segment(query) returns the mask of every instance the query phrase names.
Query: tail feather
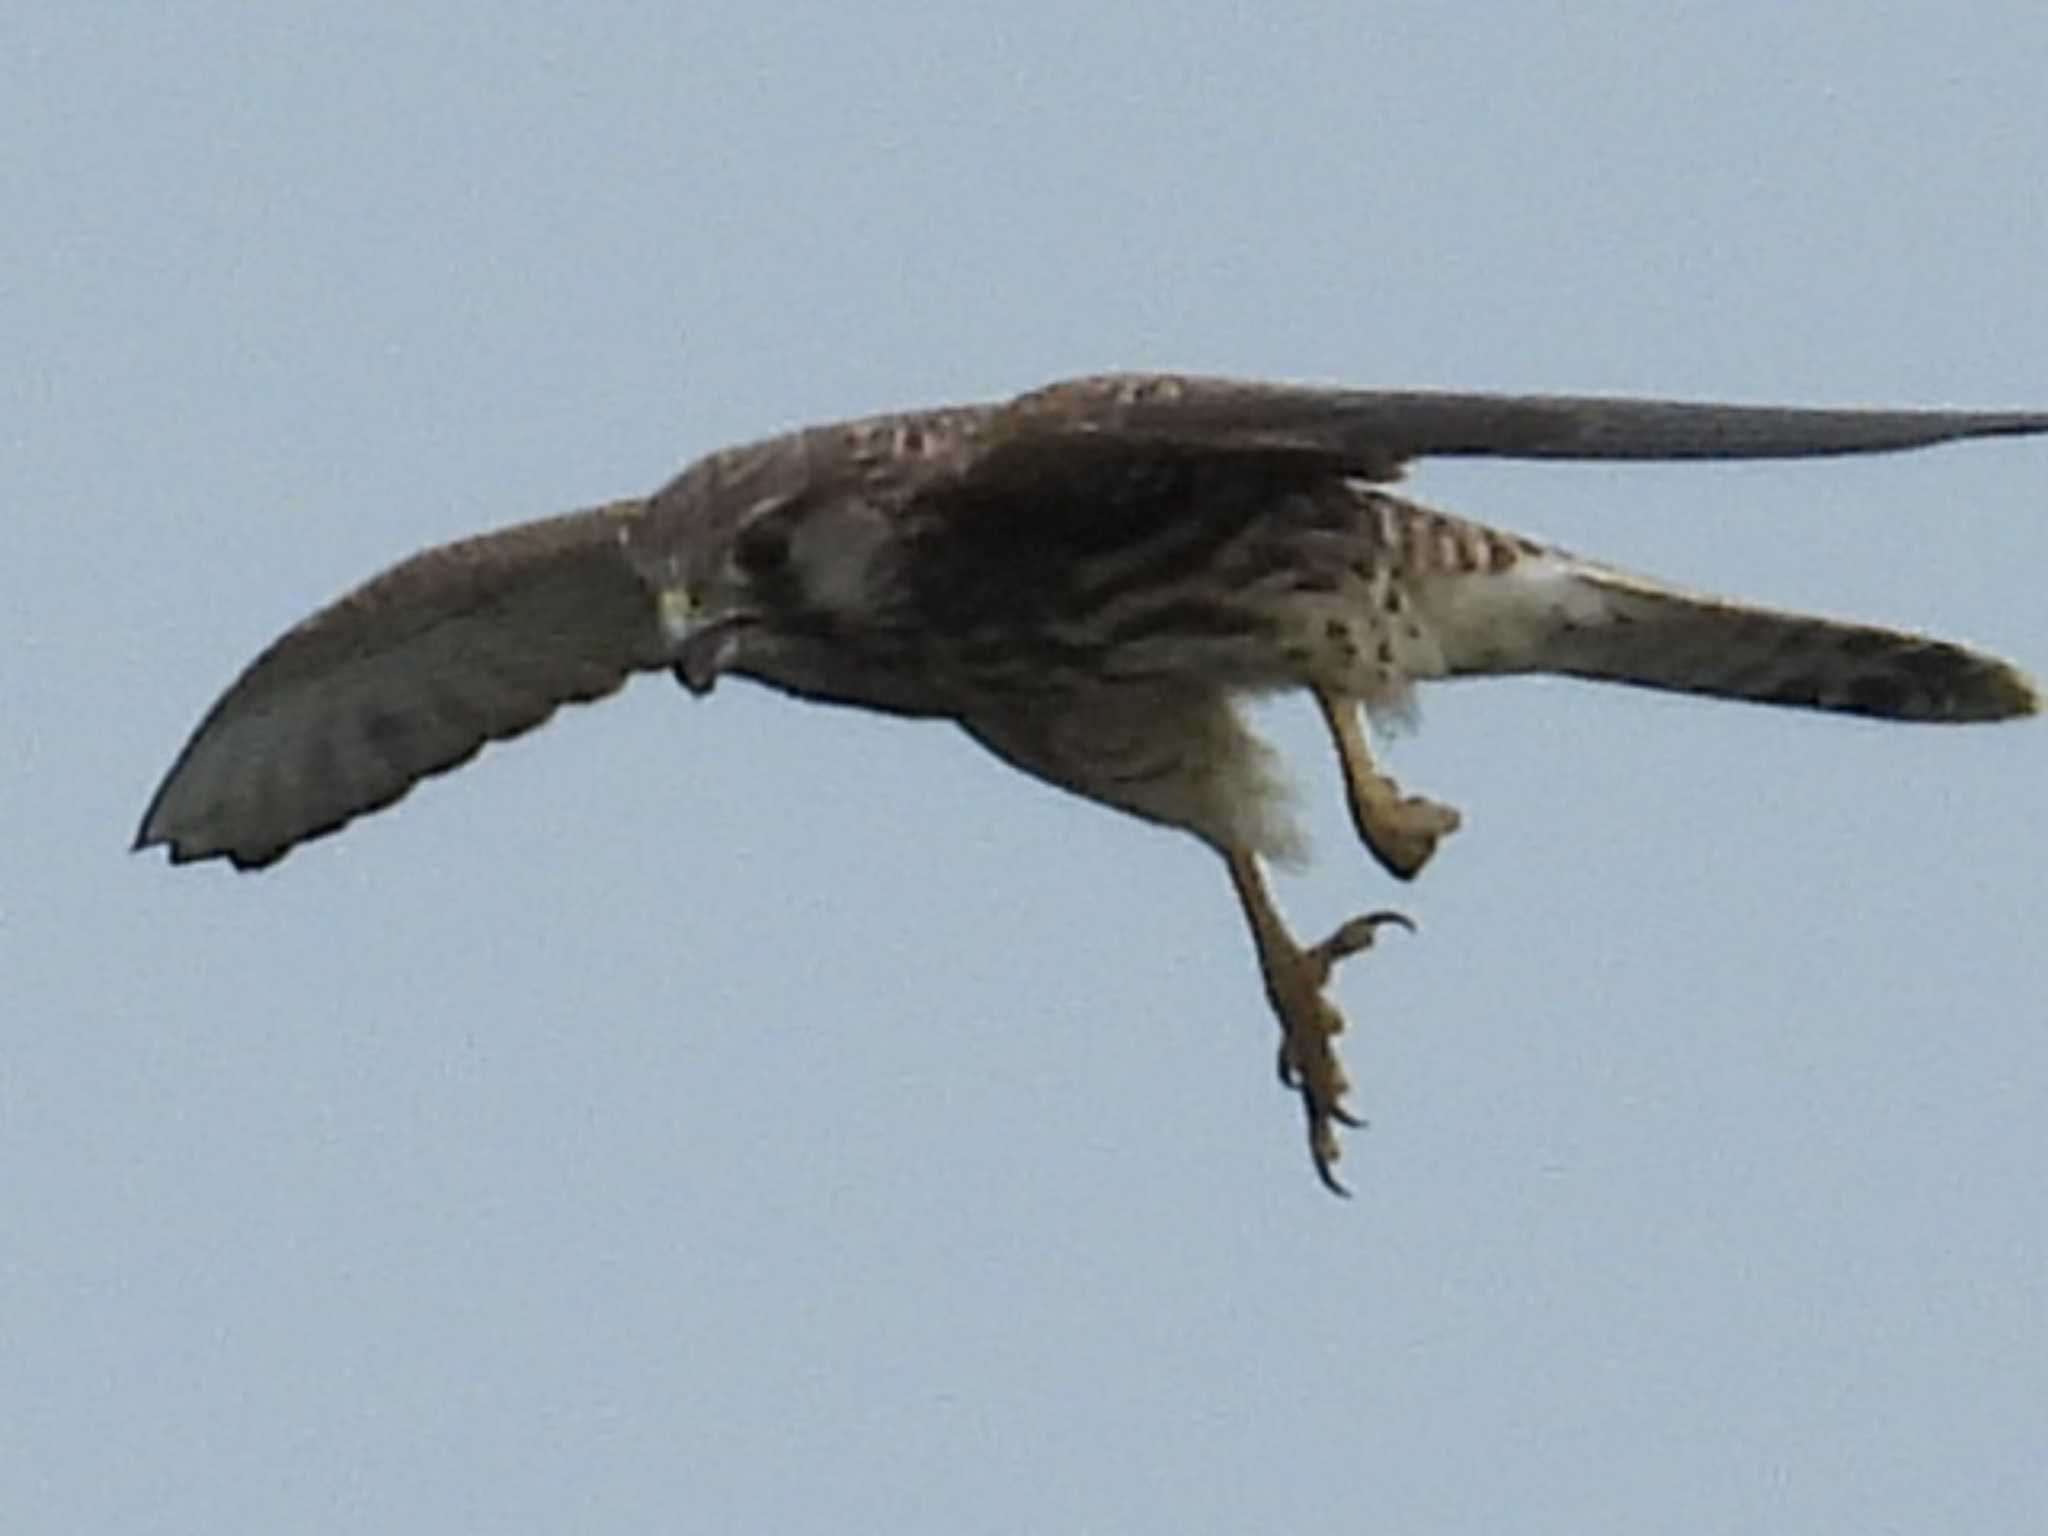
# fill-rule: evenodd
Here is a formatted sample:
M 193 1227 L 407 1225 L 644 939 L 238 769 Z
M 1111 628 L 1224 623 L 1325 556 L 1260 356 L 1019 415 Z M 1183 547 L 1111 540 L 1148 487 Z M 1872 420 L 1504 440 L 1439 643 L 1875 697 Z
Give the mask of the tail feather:
M 2035 714 L 2042 698 L 2030 678 L 2002 659 L 1948 641 L 1872 626 L 1747 605 L 1692 592 L 1547 551 L 1524 558 L 1498 574 L 1464 579 L 1491 590 L 1449 591 L 1434 618 L 1448 674 L 1547 672 L 1751 701 L 1910 721 L 1947 722 L 1993 721 Z

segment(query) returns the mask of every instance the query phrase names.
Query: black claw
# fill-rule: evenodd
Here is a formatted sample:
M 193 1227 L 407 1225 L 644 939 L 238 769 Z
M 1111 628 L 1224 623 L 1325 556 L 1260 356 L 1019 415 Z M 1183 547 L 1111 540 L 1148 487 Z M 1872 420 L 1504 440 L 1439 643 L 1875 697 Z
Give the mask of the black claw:
M 1300 1082 L 1298 1074 L 1288 1058 L 1286 1045 L 1284 1041 L 1276 1052 L 1275 1070 L 1277 1078 L 1282 1086 L 1290 1091 L 1298 1089 Z
M 1306 952 L 1311 962 L 1327 977 L 1328 972 L 1343 960 L 1370 947 L 1380 926 L 1396 926 L 1413 933 L 1417 926 L 1405 913 L 1383 909 L 1352 919 L 1342 925 L 1323 941 Z
M 1312 1152 L 1312 1157 L 1319 1180 L 1330 1193 L 1342 1198 L 1351 1199 L 1351 1192 L 1335 1175 L 1331 1161 Z
M 1319 1180 L 1330 1192 L 1344 1198 L 1350 1198 L 1351 1192 L 1334 1173 L 1334 1162 L 1337 1154 L 1334 1136 L 1329 1138 L 1331 1150 L 1326 1154 L 1322 1147 L 1331 1122 L 1353 1129 L 1361 1128 L 1364 1123 L 1354 1117 L 1339 1104 L 1321 1108 L 1303 1090 L 1302 1101 L 1312 1162 Z

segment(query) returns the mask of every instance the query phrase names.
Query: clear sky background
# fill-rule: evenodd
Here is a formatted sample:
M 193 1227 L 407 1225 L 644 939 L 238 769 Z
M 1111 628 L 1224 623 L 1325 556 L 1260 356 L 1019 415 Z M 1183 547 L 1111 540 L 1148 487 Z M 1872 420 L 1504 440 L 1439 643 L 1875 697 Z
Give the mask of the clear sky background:
M 256 877 L 124 853 L 154 783 L 217 691 L 283 626 L 421 544 L 654 486 L 702 450 L 810 420 L 1007 392 L 1085 369 L 1164 366 L 1375 385 L 1636 392 L 1828 403 L 2048 405 L 2048 12 L 2038 4 L 794 5 L 28 5 L 1 21 L 0 699 L 0 1527 L 12 1531 L 2014 1531 L 2048 1529 L 2048 935 L 2042 931 L 2048 729 L 1911 730 L 1546 681 L 1439 688 L 1394 760 L 1407 784 L 1465 807 L 1468 825 L 1414 889 L 1396 892 L 1351 840 L 1313 718 L 1274 707 L 1322 857 L 1280 894 L 1302 933 L 1395 900 L 1421 923 L 1341 974 L 1358 1108 L 1346 1204 L 1319 1190 L 1271 1068 L 1273 1028 L 1222 872 L 1199 847 L 1019 778 L 953 731 L 801 706 L 739 684 L 702 703 L 648 678 Z M 1428 465 L 1423 498 L 1692 584 L 1962 635 L 2048 670 L 2048 445 L 2012 441 L 1848 464 L 1660 469 Z

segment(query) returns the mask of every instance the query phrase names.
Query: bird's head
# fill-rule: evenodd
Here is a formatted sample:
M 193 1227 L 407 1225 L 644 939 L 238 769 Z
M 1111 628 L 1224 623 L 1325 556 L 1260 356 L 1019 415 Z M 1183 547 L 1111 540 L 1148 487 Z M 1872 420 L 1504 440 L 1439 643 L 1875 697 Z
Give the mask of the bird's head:
M 889 605 L 893 543 L 886 513 L 825 466 L 798 436 L 715 455 L 694 465 L 659 493 L 626 535 L 627 552 L 654 595 L 659 623 L 678 680 L 696 694 L 708 693 L 728 671 L 814 693 L 819 671 L 841 672 Z

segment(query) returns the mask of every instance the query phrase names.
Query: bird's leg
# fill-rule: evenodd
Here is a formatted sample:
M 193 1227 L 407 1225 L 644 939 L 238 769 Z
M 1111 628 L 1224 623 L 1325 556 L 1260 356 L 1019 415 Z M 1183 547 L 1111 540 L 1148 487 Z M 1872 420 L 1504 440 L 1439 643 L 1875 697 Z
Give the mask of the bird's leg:
M 1346 1026 L 1342 1014 L 1323 992 L 1336 963 L 1370 946 L 1380 925 L 1414 926 L 1402 913 L 1382 911 L 1351 919 L 1319 944 L 1303 949 L 1289 933 L 1276 908 L 1254 855 L 1244 849 L 1224 852 L 1232 881 L 1254 938 L 1265 989 L 1282 1031 L 1278 1060 L 1281 1082 L 1299 1094 L 1306 1118 L 1309 1147 L 1318 1176 L 1333 1193 L 1348 1193 L 1332 1172 L 1340 1153 L 1335 1127 L 1361 1125 L 1341 1103 L 1349 1084 L 1335 1050 L 1335 1038 Z
M 1351 816 L 1358 834 L 1380 864 L 1399 879 L 1412 879 L 1433 854 L 1440 838 L 1458 829 L 1461 818 L 1455 809 L 1422 797 L 1404 795 L 1393 779 L 1378 770 L 1361 726 L 1356 701 L 1316 687 L 1313 692 L 1340 759 Z

